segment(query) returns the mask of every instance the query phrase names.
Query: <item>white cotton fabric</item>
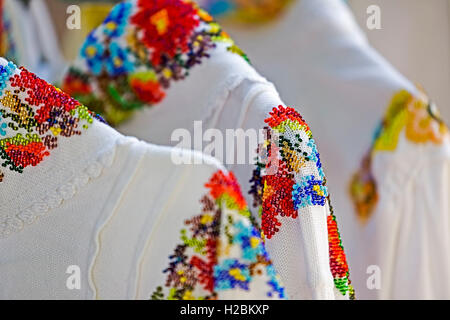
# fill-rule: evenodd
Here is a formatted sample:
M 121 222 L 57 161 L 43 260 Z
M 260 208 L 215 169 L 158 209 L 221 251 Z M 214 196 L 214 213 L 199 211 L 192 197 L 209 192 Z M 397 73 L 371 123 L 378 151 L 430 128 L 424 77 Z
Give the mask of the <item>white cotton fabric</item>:
M 133 138 L 125 138 L 104 124 L 96 122 L 82 136 L 60 139 L 60 146 L 37 167 L 24 172 L 18 180 L 9 175 L 10 181 L 2 183 L 0 195 L 2 206 L 0 210 L 1 224 L 6 223 L 6 229 L 17 211 L 19 227 L 2 234 L 0 249 L 1 258 L 0 271 L 0 298 L 5 299 L 149 299 L 152 291 L 144 291 L 138 298 L 134 288 L 141 283 L 136 274 L 144 244 L 151 235 L 157 246 L 154 262 L 142 272 L 156 275 L 147 286 L 153 290 L 164 281 L 163 269 L 168 262 L 168 257 L 178 242 L 178 233 L 185 219 L 199 213 L 201 208 L 198 201 L 205 192 L 204 184 L 215 171 L 221 168 L 217 161 L 195 154 L 206 163 L 193 166 L 184 165 L 176 166 L 171 160 L 171 148 L 148 145 Z M 81 290 L 70 290 L 65 286 L 69 275 L 65 271 L 72 265 L 80 266 L 81 275 Z M 163 211 L 161 207 L 168 203 L 176 190 L 183 202 L 177 211 Z M 171 230 L 157 228 L 156 219 L 171 221 Z M 34 218 L 26 220 L 22 212 L 26 212 L 30 207 Z M 114 236 L 105 238 L 111 231 Z
M 380 198 L 376 210 L 365 228 L 359 224 L 348 192 L 351 176 L 359 167 L 361 161 L 370 148 L 374 133 L 394 93 L 404 88 L 414 95 L 418 94 L 417 89 L 370 46 L 344 2 L 339 0 L 297 0 L 282 18 L 266 25 L 250 28 L 234 25 L 226 25 L 226 29 L 252 59 L 255 66 L 275 83 L 287 104 L 302 106 L 302 113 L 309 123 L 318 145 L 327 178 L 327 183 L 341 227 L 343 244 L 348 254 L 351 277 L 358 299 L 450 299 L 449 266 L 449 172 L 448 139 L 441 146 L 413 144 L 402 137 L 396 152 L 377 152 L 372 166 Z M 381 286 L 372 289 L 368 289 L 367 280 L 373 287 L 373 269 L 368 266 L 379 266 Z
M 156 287 L 165 283 L 166 274 L 162 272 L 168 265 L 169 258 L 179 241 L 179 232 L 185 220 L 201 213 L 200 199 L 207 192 L 204 185 L 217 170 L 225 170 L 217 160 L 191 151 L 153 145 L 122 136 L 107 126 L 96 121 L 82 136 L 61 140 L 61 145 L 31 173 L 29 169 L 22 174 L 29 183 L 25 184 L 22 180 L 12 183 L 3 183 L 0 195 L 2 205 L 0 220 L 7 225 L 13 217 L 4 217 L 22 207 L 33 208 L 36 219 L 25 221 L 23 214 L 16 219 L 21 225 L 0 238 L 0 253 L 2 257 L 0 267 L 0 299 L 149 299 Z M 219 298 L 226 297 L 236 299 L 266 299 L 266 278 L 261 276 L 261 280 L 253 279 L 249 291 L 219 292 Z M 80 289 L 69 290 L 67 283 L 73 270 L 70 266 L 79 266 L 81 281 Z M 194 165 L 175 165 L 171 159 L 174 151 L 190 157 L 198 163 Z M 62 196 L 53 202 L 48 196 L 59 192 Z M 85 180 L 81 185 L 65 183 L 79 180 Z M 12 202 L 4 203 L 25 191 L 23 195 Z M 94 151 L 85 145 L 96 145 L 100 148 Z M 106 153 L 105 163 L 94 160 L 104 158 Z
M 68 138 L 60 137 L 57 147 L 39 165 L 26 167 L 22 173 L 8 171 L 0 185 L 0 299 L 149 299 L 157 286 L 164 285 L 166 276 L 163 271 L 168 265 L 170 256 L 180 241 L 179 232 L 184 226 L 184 221 L 202 213 L 201 199 L 208 191 L 204 185 L 218 169 L 228 174 L 218 160 L 195 151 L 152 145 L 121 134 L 95 119 L 83 133 Z M 268 273 L 252 278 L 250 290 L 231 290 L 217 293 L 219 298 L 250 299 L 266 299 Z M 231 254 L 222 254 L 217 259 L 241 258 L 242 253 L 238 251 Z M 173 160 L 174 155 L 190 159 L 189 164 L 177 164 Z M 7 128 L 6 138 L 16 133 Z M 80 275 L 80 286 L 72 279 Z M 5 66 L 8 62 L 0 57 L 0 65 Z M 244 224 L 250 222 L 242 218 Z
M 450 223 L 449 219 L 450 207 L 449 197 L 450 177 L 450 138 L 446 138 L 441 146 L 413 144 L 402 134 L 395 154 L 378 153 L 372 166 L 378 185 L 379 203 L 367 225 L 363 230 L 362 241 L 370 249 L 360 253 L 359 261 L 360 265 L 378 265 L 381 273 L 379 290 L 362 290 L 363 297 L 374 299 L 450 299 Z M 368 281 L 372 287 L 376 282 Z
M 219 129 L 224 138 L 223 150 L 212 153 L 226 164 L 227 168 L 235 172 L 249 203 L 253 203 L 251 197 L 247 194 L 254 165 L 257 143 L 249 144 L 242 148 L 235 145 L 227 145 L 226 129 L 250 129 L 257 133 L 265 126 L 264 120 L 273 108 L 284 104 L 273 85 L 260 75 L 241 56 L 229 52 L 219 42 L 210 57 L 191 69 L 188 77 L 182 81 L 172 83 L 165 99 L 157 105 L 137 111 L 131 119 L 118 128 L 123 133 L 156 143 L 173 145 L 185 148 L 191 148 L 209 153 L 206 147 L 211 141 L 204 141 L 203 132 L 208 136 L 208 129 Z M 329 265 L 328 241 L 326 219 L 328 211 L 325 206 L 300 213 L 298 219 L 286 219 L 281 232 L 271 239 L 266 239 L 266 246 L 285 286 L 290 299 L 335 299 L 334 285 Z M 239 152 L 245 152 L 245 160 L 240 164 L 236 164 L 237 159 L 232 159 L 232 151 L 236 157 Z M 337 291 L 336 296 L 343 297 Z

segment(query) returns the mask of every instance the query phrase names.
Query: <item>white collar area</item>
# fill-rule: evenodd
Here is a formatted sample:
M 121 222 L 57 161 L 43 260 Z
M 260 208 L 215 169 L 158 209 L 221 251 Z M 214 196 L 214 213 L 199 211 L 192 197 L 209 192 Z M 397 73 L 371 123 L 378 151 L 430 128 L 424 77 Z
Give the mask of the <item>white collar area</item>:
M 125 138 L 113 129 L 97 120 L 87 113 L 83 114 L 84 109 L 73 109 L 68 113 L 64 108 L 68 105 L 63 102 L 57 108 L 50 102 L 59 91 L 50 85 L 37 78 L 39 82 L 36 89 L 31 85 L 10 82 L 12 76 L 21 76 L 22 71 L 0 57 L 0 73 L 8 67 L 10 76 L 5 78 L 5 71 L 0 78 L 0 110 L 2 114 L 0 118 L 0 150 L 2 154 L 0 170 L 3 174 L 3 180 L 0 184 L 0 238 L 21 230 L 25 225 L 33 223 L 39 216 L 60 205 L 63 201 L 71 198 L 91 179 L 99 176 L 104 167 L 112 165 L 116 143 Z M 29 126 L 25 125 L 42 114 L 47 102 L 50 107 L 49 120 L 41 120 Z M 71 134 L 65 125 L 73 123 L 74 118 L 77 122 L 73 130 L 79 130 L 79 134 Z M 16 167 L 22 167 L 22 173 L 11 169 L 11 162 Z M 39 162 L 34 155 L 46 153 Z M 56 146 L 49 143 L 49 139 L 56 143 Z M 37 146 L 30 150 L 31 143 Z M 26 159 L 33 159 L 32 164 Z M 23 140 L 17 140 L 18 135 Z M 34 151 L 37 147 L 40 151 Z

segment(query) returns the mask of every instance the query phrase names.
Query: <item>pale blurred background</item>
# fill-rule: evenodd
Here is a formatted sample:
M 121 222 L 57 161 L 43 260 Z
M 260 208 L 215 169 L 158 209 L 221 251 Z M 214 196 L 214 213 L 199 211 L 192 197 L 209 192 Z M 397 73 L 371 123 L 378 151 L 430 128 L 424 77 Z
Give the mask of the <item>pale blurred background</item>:
M 349 0 L 348 2 L 359 24 L 369 39 L 370 43 L 402 73 L 413 82 L 420 84 L 424 87 L 431 98 L 437 103 L 446 122 L 450 124 L 450 0 Z M 366 26 L 367 15 L 366 11 L 368 6 L 375 4 L 381 8 L 381 30 L 369 30 Z

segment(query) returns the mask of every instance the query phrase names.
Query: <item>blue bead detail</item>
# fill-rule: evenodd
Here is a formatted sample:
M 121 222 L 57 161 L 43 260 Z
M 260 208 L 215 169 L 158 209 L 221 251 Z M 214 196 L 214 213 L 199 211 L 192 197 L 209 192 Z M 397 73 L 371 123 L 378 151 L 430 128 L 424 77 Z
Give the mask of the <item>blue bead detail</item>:
M 7 82 L 9 79 L 13 74 L 17 67 L 16 67 L 14 63 L 10 62 L 8 62 L 8 64 L 4 66 L 2 65 L 0 65 L 0 97 L 2 94 L 4 89 L 6 88 Z
M 326 198 L 328 195 L 327 187 L 324 185 L 323 180 L 316 180 L 313 175 L 303 177 L 301 181 L 293 186 L 292 199 L 296 210 L 309 206 L 316 205 L 324 206 Z

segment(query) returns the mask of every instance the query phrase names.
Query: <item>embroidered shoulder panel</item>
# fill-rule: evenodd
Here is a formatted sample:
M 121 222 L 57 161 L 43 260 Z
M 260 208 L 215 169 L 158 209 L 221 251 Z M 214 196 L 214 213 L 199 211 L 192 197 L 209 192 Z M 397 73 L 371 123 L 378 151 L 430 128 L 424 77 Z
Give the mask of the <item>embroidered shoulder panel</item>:
M 432 144 L 438 146 L 442 144 L 444 140 L 449 138 L 449 133 L 448 128 L 440 117 L 439 112 L 435 105 L 431 102 L 425 94 L 421 92 L 417 98 L 405 90 L 401 90 L 395 93 L 388 107 L 384 117 L 376 131 L 372 145 L 370 150 L 363 160 L 360 168 L 353 176 L 350 183 L 350 194 L 353 201 L 356 212 L 361 222 L 366 222 L 374 211 L 378 202 L 377 185 L 371 169 L 373 157 L 380 152 L 396 152 L 401 133 L 403 133 L 407 141 L 414 145 Z
M 65 93 L 49 84 L 24 68 L 17 69 L 14 63 L 10 62 L 5 66 L 0 65 L 0 158 L 1 170 L 7 169 L 17 173 L 22 173 L 28 166 L 36 166 L 50 155 L 51 150 L 57 148 L 60 137 L 68 138 L 74 135 L 80 135 L 93 121 L 94 115 L 83 105 Z M 0 171 L 0 182 L 5 180 L 7 171 Z
M 126 119 L 137 109 L 154 105 L 162 101 L 166 95 L 167 90 L 172 82 L 181 80 L 187 77 L 190 69 L 210 56 L 212 49 L 222 42 L 227 50 L 241 55 L 246 59 L 245 55 L 207 12 L 200 8 L 192 0 L 127 0 L 115 6 L 101 26 L 90 33 L 81 49 L 79 60 L 70 69 L 63 82 L 63 89 L 100 114 L 112 125 L 117 125 Z
M 259 158 L 251 180 L 252 185 L 249 193 L 253 195 L 255 207 L 260 207 L 262 233 L 265 238 L 270 239 L 282 230 L 282 219 L 296 219 L 303 209 L 313 206 L 326 206 L 330 208 L 328 218 L 328 228 L 330 267 L 336 288 L 344 295 L 348 293 L 350 297 L 354 299 L 354 291 L 349 278 L 349 271 L 335 217 L 333 213 L 319 154 L 309 126 L 295 109 L 287 107 L 279 106 L 278 108 L 274 108 L 266 120 L 266 140 L 264 144 L 259 146 L 258 154 Z
M 225 174 L 218 170 L 205 185 L 209 191 L 201 200 L 203 209 L 201 214 L 185 221 L 185 228 L 180 231 L 180 243 L 169 257 L 169 266 L 163 272 L 167 274 L 165 286 L 158 286 L 152 295 L 151 299 L 218 299 L 223 292 L 233 292 L 235 296 L 243 299 L 274 298 L 285 298 L 285 293 L 265 249 L 262 239 L 248 218 L 250 214 L 237 182 L 232 173 Z

